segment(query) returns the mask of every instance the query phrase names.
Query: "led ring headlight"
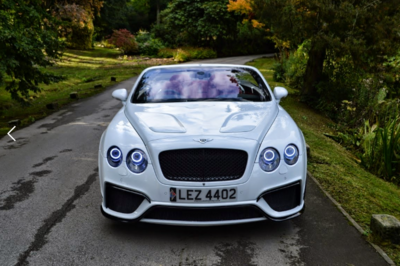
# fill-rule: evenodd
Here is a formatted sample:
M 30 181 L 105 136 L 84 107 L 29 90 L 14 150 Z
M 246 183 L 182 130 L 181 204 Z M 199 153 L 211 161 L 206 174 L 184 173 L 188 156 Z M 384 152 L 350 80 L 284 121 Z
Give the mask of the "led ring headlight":
M 279 166 L 280 160 L 280 156 L 277 150 L 273 148 L 270 147 L 265 149 L 261 152 L 259 159 L 259 164 L 262 169 L 267 172 L 271 172 L 275 170 Z
M 107 160 L 110 166 L 115 167 L 117 167 L 122 163 L 123 157 L 121 150 L 116 146 L 113 146 L 109 148 L 107 152 Z
M 295 145 L 291 144 L 290 144 L 286 146 L 284 153 L 284 158 L 285 162 L 289 165 L 293 165 L 298 161 L 299 155 L 298 149 Z
M 122 155 L 121 151 L 117 148 L 113 148 L 110 152 L 110 156 L 113 161 L 118 162 L 121 158 L 122 156 L 120 155 Z
M 129 152 L 127 156 L 126 163 L 127 166 L 130 171 L 136 174 L 142 173 L 147 167 L 148 161 L 145 152 L 139 149 L 134 149 Z
M 267 150 L 264 154 L 264 160 L 268 162 L 270 162 L 274 160 L 275 156 L 274 152 L 270 150 Z
M 132 153 L 131 158 L 132 162 L 135 164 L 139 165 L 141 164 L 143 160 L 143 156 L 140 152 L 136 151 Z

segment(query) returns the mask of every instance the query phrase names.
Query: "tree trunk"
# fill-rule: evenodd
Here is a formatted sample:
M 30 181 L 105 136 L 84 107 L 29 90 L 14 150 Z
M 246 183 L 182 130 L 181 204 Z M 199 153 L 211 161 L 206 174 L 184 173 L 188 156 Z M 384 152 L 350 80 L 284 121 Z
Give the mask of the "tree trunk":
M 304 80 L 304 85 L 301 92 L 303 96 L 313 98 L 317 96 L 316 86 L 321 79 L 322 75 L 323 68 L 323 64 L 326 56 L 326 47 L 318 45 L 315 41 L 312 41 L 305 73 Z

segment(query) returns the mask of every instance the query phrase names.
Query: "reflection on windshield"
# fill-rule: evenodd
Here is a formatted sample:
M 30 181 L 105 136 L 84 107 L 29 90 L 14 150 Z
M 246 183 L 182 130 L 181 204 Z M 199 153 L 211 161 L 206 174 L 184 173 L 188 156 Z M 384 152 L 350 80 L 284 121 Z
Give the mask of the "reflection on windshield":
M 139 83 L 132 98 L 132 103 L 172 102 L 189 101 L 270 101 L 271 98 L 260 77 L 252 70 L 244 68 L 206 67 L 199 67 L 197 68 L 170 68 L 151 70 L 145 73 Z

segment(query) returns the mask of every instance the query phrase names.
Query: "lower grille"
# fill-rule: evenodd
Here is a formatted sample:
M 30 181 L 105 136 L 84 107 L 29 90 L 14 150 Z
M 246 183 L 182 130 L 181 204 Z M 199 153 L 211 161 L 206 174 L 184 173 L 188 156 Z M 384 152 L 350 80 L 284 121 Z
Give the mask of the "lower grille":
M 301 195 L 301 186 L 300 182 L 296 182 L 287 186 L 275 189 L 271 191 L 267 192 L 262 196 L 271 208 L 276 211 L 286 211 L 294 208 L 300 205 Z
M 257 207 L 251 206 L 224 207 L 204 208 L 195 208 L 173 207 L 168 207 L 158 206 L 150 210 L 143 218 L 162 220 L 175 220 L 182 221 L 203 222 L 220 221 L 239 220 L 257 218 L 264 217 L 261 211 Z
M 106 207 L 114 211 L 122 213 L 133 213 L 139 206 L 145 198 L 141 195 L 135 193 L 126 189 L 110 184 L 106 183 L 105 194 L 105 203 Z
M 242 177 L 246 169 L 248 156 L 247 152 L 241 150 L 227 149 L 183 149 L 179 150 L 172 150 L 161 152 L 159 155 L 159 161 L 164 177 L 170 180 L 199 182 L 206 181 L 216 181 L 235 180 Z

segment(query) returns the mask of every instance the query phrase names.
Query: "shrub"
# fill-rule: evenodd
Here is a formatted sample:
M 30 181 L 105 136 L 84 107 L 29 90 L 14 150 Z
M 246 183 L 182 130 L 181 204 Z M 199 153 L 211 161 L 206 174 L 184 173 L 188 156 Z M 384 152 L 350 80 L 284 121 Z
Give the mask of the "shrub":
M 362 145 L 364 152 L 361 158 L 362 165 L 366 168 L 384 179 L 400 185 L 399 173 L 400 169 L 400 122 L 400 117 L 387 124 L 382 128 L 380 128 L 375 125 L 370 128 L 368 120 L 365 125 L 366 133 L 363 139 Z
M 277 82 L 285 82 L 286 78 L 286 71 L 285 60 L 281 60 L 281 62 L 278 62 L 273 65 L 272 68 L 274 72 L 273 75 L 273 80 Z
M 308 53 L 310 46 L 310 41 L 306 40 L 301 44 L 295 52 L 288 53 L 288 55 L 285 53 L 280 53 L 280 55 L 273 67 L 274 72 L 273 77 L 274 81 L 281 82 L 285 82 L 289 84 L 292 88 L 299 89 L 303 86 L 303 79 L 305 72 L 308 59 Z
M 291 85 L 292 88 L 298 89 L 302 89 L 304 79 L 303 79 L 305 72 L 307 64 L 308 58 L 308 53 L 310 49 L 310 41 L 306 40 L 301 44 L 295 52 L 290 54 L 285 66 L 286 68 L 285 78 L 287 83 Z
M 159 50 L 163 48 L 164 48 L 164 46 L 160 39 L 156 39 L 151 38 L 145 42 L 141 44 L 139 44 L 139 48 L 140 54 L 151 56 L 155 56 L 158 55 Z
M 138 53 L 139 50 L 138 45 L 133 34 L 131 34 L 128 30 L 124 29 L 119 29 L 121 30 L 114 30 L 113 34 L 112 35 L 107 41 L 112 44 L 121 49 L 124 54 L 134 54 Z
M 189 55 L 188 51 L 184 50 L 180 48 L 176 50 L 175 49 L 174 56 L 174 60 L 178 62 L 185 62 L 190 60 L 190 53 Z
M 163 58 L 170 58 L 174 56 L 174 51 L 175 53 L 176 49 L 167 48 L 163 48 L 159 50 L 157 56 Z
M 187 47 L 183 47 L 181 48 L 176 49 L 164 48 L 159 50 L 158 55 L 160 57 L 167 58 L 174 57 L 174 60 L 179 62 L 183 62 L 188 61 L 194 59 L 200 59 L 215 58 L 217 57 L 217 53 L 213 50 L 209 48 L 203 48 Z
M 163 42 L 159 39 L 158 38 L 154 38 L 150 33 L 144 30 L 140 30 L 136 35 L 136 40 L 139 46 L 139 50 L 140 54 L 150 56 L 157 56 L 159 50 L 163 48 L 164 48 L 164 46 Z
M 149 32 L 145 30 L 139 30 L 136 34 L 136 40 L 139 45 L 144 43 L 151 39 L 151 36 Z
M 208 48 L 189 48 L 187 49 L 186 49 L 190 55 L 190 58 L 193 59 L 202 59 L 215 58 L 217 57 L 217 53 L 213 50 Z

